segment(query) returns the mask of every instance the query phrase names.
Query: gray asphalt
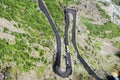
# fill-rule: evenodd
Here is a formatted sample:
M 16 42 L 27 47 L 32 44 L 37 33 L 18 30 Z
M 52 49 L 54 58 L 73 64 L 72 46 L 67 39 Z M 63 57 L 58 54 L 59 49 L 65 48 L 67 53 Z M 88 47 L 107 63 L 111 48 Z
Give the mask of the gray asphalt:
M 62 77 L 68 77 L 70 74 L 71 76 L 72 70 L 71 62 L 70 51 L 67 50 L 68 49 L 67 46 L 69 46 L 68 37 L 69 21 L 69 17 L 68 13 L 71 13 L 73 16 L 73 20 L 72 35 L 72 40 L 73 46 L 77 53 L 77 57 L 87 71 L 87 72 L 97 80 L 101 80 L 98 75 L 94 72 L 86 62 L 80 55 L 76 44 L 76 10 L 70 9 L 66 9 L 64 10 L 65 20 L 66 25 L 65 28 L 65 32 L 64 37 L 65 35 L 64 42 L 66 47 L 66 71 L 64 71 L 64 72 L 60 70 L 60 66 L 61 52 L 61 41 L 60 36 L 56 28 L 56 26 L 49 13 L 44 5 L 45 4 L 41 1 L 43 0 L 38 0 L 40 10 L 42 11 L 47 18 L 53 30 L 54 34 L 56 38 L 57 46 L 56 58 L 54 63 L 53 66 L 53 71 L 57 74 Z
M 71 60 L 70 53 L 70 52 L 66 50 L 66 55 L 65 59 L 66 65 L 66 69 L 67 70 L 63 71 L 60 69 L 60 65 L 61 61 L 60 63 L 61 59 L 61 40 L 60 35 L 59 35 L 57 30 L 56 27 L 55 23 L 54 22 L 51 17 L 51 15 L 50 15 L 42 1 L 43 0 L 38 0 L 39 4 L 39 7 L 40 9 L 44 14 L 47 18 L 51 26 L 53 31 L 56 38 L 57 46 L 56 58 L 54 63 L 53 66 L 53 71 L 60 76 L 64 78 L 64 77 L 68 77 L 72 72 Z

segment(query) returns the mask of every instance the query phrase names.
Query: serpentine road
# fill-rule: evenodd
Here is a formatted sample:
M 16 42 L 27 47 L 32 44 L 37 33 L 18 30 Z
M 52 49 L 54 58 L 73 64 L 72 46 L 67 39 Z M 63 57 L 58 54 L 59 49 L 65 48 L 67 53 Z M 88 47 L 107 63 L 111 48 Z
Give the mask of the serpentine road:
M 73 20 L 72 35 L 72 40 L 73 46 L 77 53 L 77 57 L 87 71 L 87 72 L 97 80 L 101 80 L 96 74 L 90 67 L 86 62 L 80 55 L 76 44 L 76 30 L 75 32 L 76 26 L 76 10 L 70 9 L 65 9 L 64 11 L 65 17 L 65 21 L 66 25 L 65 28 L 65 32 L 64 36 L 65 36 L 64 40 L 66 51 L 66 55 L 65 59 L 66 65 L 66 70 L 64 72 L 60 70 L 60 66 L 61 54 L 61 39 L 59 34 L 56 28 L 56 26 L 54 22 L 51 17 L 51 16 L 47 10 L 43 2 L 41 1 L 43 0 L 38 0 L 40 10 L 42 11 L 47 18 L 51 26 L 53 31 L 56 38 L 57 50 L 55 60 L 53 66 L 53 71 L 60 76 L 64 78 L 65 77 L 69 77 L 67 76 L 71 75 L 72 71 L 71 59 L 70 52 L 68 48 L 69 44 L 68 41 L 68 37 L 69 21 L 69 17 L 68 13 L 71 13 L 73 16 Z

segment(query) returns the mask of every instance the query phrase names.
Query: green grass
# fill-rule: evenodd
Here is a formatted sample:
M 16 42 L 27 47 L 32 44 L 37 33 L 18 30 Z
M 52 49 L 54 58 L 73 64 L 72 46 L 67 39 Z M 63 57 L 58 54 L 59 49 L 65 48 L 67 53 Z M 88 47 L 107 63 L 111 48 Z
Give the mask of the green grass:
M 9 31 L 9 29 L 8 28 L 5 28 L 4 27 L 3 32 L 8 33 Z
M 2 32 L 10 34 L 15 36 L 15 44 L 9 44 L 9 42 L 5 40 L 0 39 L 0 65 L 1 63 L 0 67 L 1 69 L 1 66 L 4 67 L 7 65 L 5 64 L 9 64 L 9 66 L 12 66 L 12 71 L 11 69 L 10 74 L 11 74 L 9 80 L 14 80 L 14 75 L 16 75 L 16 72 L 19 71 L 22 73 L 24 72 L 28 72 L 31 70 L 38 70 L 37 75 L 44 75 L 46 74 L 42 74 L 45 69 L 45 68 L 49 63 L 48 59 L 44 56 L 46 53 L 46 51 L 42 49 L 38 46 L 32 46 L 37 43 L 38 45 L 49 48 L 49 49 L 53 48 L 53 44 L 52 40 L 55 40 L 55 38 L 51 27 L 48 21 L 44 15 L 39 9 L 38 11 L 38 3 L 34 1 L 30 0 L 0 0 L 0 18 L 4 18 L 10 21 L 14 21 L 18 22 L 18 25 L 13 25 L 17 28 L 21 28 L 27 33 L 21 33 L 13 32 L 6 28 L 4 28 Z M 63 32 L 59 26 L 64 23 L 64 16 L 63 11 L 58 0 L 43 0 L 46 5 L 46 6 L 48 9 L 48 10 L 52 16 L 55 23 L 60 34 L 61 35 L 63 36 Z M 39 56 L 37 57 L 35 57 L 31 56 L 32 52 L 32 48 L 36 50 L 37 51 Z M 44 66 L 36 66 L 36 63 L 40 63 Z M 18 70 L 13 71 L 16 67 Z M 15 65 L 11 65 L 11 64 L 15 63 Z M 50 53 L 51 55 L 53 54 L 51 53 Z M 28 43 L 30 44 L 27 44 Z
M 48 10 L 52 16 L 57 26 L 60 26 L 61 23 L 62 25 L 64 18 L 63 12 L 58 2 L 56 1 L 58 0 L 51 0 L 53 1 L 49 0 L 44 0 L 46 5 L 48 9 Z
M 2 66 L 3 66 L 7 63 L 12 64 L 10 63 L 15 63 L 19 69 L 20 71 L 27 72 L 32 69 L 37 68 L 37 66 L 33 63 L 37 63 L 40 62 L 44 64 L 42 65 L 47 65 L 49 61 L 43 56 L 46 54 L 46 53 L 47 52 L 41 49 L 37 46 L 33 47 L 39 54 L 39 58 L 33 57 L 31 55 L 32 47 L 34 43 L 36 43 L 44 47 L 52 48 L 53 43 L 49 40 L 55 40 L 54 35 L 50 25 L 43 13 L 40 12 L 40 10 L 38 10 L 38 3 L 34 1 L 30 0 L 0 0 L 0 17 L 3 18 L 4 18 L 10 21 L 14 21 L 18 22 L 18 25 L 14 25 L 16 28 L 20 28 L 24 29 L 26 33 L 22 34 L 23 33 L 12 32 L 10 31 L 6 28 L 4 28 L 3 32 L 8 33 L 15 36 L 15 44 L 10 44 L 5 40 L 0 39 L 0 58 Z M 58 1 L 56 0 L 44 0 L 45 3 L 55 22 L 57 26 L 58 32 L 59 30 L 60 35 L 63 35 L 62 31 L 59 27 L 63 22 L 64 18 L 63 14 L 63 10 L 62 10 Z M 26 43 L 28 40 L 29 45 Z M 43 67 L 42 70 L 44 70 Z M 51 54 L 52 56 L 52 53 Z
M 115 42 L 113 43 L 115 47 L 118 47 L 116 48 L 120 49 L 120 42 L 116 41 L 118 42 Z
M 76 3 L 76 1 L 74 0 L 61 0 L 63 4 L 68 4 L 66 5 L 73 4 L 79 4 L 81 3 Z
M 0 46 L 1 50 L 0 48 L 1 57 L 0 55 L 1 60 L 3 63 L 3 64 L 7 62 L 8 63 L 10 63 L 15 62 L 17 66 L 18 66 L 24 71 L 28 71 L 33 67 L 35 67 L 34 62 L 37 62 L 42 61 L 43 63 L 42 58 L 35 58 L 31 56 L 30 57 L 31 52 L 31 48 L 28 46 L 26 44 L 24 40 L 20 40 L 16 41 L 16 44 L 14 45 L 12 45 L 7 42 L 3 40 L 0 40 Z M 40 54 L 43 54 L 42 50 L 41 49 Z
M 39 46 L 40 44 L 43 48 L 46 47 L 50 49 L 53 47 L 53 42 L 51 42 L 51 40 L 55 40 L 53 32 L 50 25 L 47 20 L 43 13 L 41 13 L 38 9 L 38 3 L 31 0 L 0 0 L 0 17 L 3 18 L 8 19 L 6 20 L 13 21 L 11 20 L 18 22 L 18 25 L 15 25 L 16 28 L 22 28 L 27 33 L 22 33 L 12 32 L 6 28 L 4 28 L 3 32 L 8 33 L 15 36 L 15 44 L 9 44 L 9 42 L 5 40 L 0 39 L 0 61 L 3 67 L 6 64 L 10 64 L 15 63 L 15 67 L 14 65 L 9 65 L 13 67 L 12 68 L 11 72 L 10 73 L 14 72 L 15 73 L 17 71 L 12 71 L 13 70 L 16 68 L 20 70 L 19 71 L 23 72 L 27 72 L 31 70 L 38 70 L 37 75 L 42 75 L 42 74 L 45 69 L 45 68 L 49 63 L 48 59 L 45 58 L 46 51 L 42 49 L 38 46 L 33 46 L 36 42 Z M 118 25 L 116 25 L 111 22 L 109 22 L 104 25 L 100 25 L 89 23 L 95 21 L 92 19 L 90 19 L 83 17 L 83 22 L 87 27 L 90 31 L 90 34 L 93 36 L 99 37 L 106 38 L 113 38 L 117 36 L 119 36 L 119 32 L 120 30 L 118 27 Z M 60 35 L 63 35 L 61 28 L 59 28 L 60 25 L 64 23 L 64 17 L 63 10 L 60 5 L 60 2 L 65 4 L 68 5 L 72 3 L 72 4 L 76 4 L 79 5 L 80 3 L 75 2 L 77 1 L 69 0 L 44 0 L 44 4 L 45 3 L 55 22 L 57 26 L 58 32 L 59 30 Z M 32 48 L 38 51 L 39 55 L 40 56 L 36 57 L 31 56 Z M 82 47 L 80 46 L 79 45 L 80 52 L 82 56 L 90 58 L 90 57 L 85 55 Z M 96 42 L 93 46 L 97 47 L 95 48 L 100 48 L 101 44 L 98 42 Z M 104 34 L 106 30 L 112 30 L 112 33 L 106 34 L 106 36 L 104 37 L 103 32 Z M 34 64 L 39 62 L 43 64 L 44 65 L 39 67 Z M 98 10 L 102 12 L 101 15 L 102 15 L 105 13 L 102 9 Z M 87 79 L 87 76 L 84 76 L 85 80 Z M 107 18 L 108 18 L 108 16 L 104 16 Z M 51 55 L 53 54 L 51 53 L 50 53 Z M 96 65 L 93 63 L 92 63 L 92 64 Z M 12 77 L 11 80 L 13 80 Z M 26 43 L 28 42 L 29 44 Z
M 100 50 L 101 50 L 102 43 L 97 41 L 94 43 L 94 47 Z
M 109 6 L 109 3 L 108 2 L 98 1 L 100 3 L 104 5 L 105 6 Z
M 53 36 L 53 33 L 51 27 L 43 14 L 44 13 L 40 13 L 39 9 L 38 11 L 38 7 L 37 5 L 38 3 L 27 0 L 26 1 L 22 0 L 24 1 L 20 0 L 22 1 L 8 0 L 10 1 L 5 0 L 1 0 L 0 3 L 1 3 L 0 6 L 1 7 L 0 11 L 0 13 L 1 11 L 0 16 L 5 18 L 9 20 L 14 20 L 18 22 L 19 22 L 20 26 L 23 28 L 27 29 L 28 27 L 32 27 L 31 28 L 36 30 L 37 31 L 41 31 L 45 33 L 46 33 L 46 35 L 47 37 L 52 36 Z M 55 21 L 57 26 L 58 26 L 62 23 L 64 18 L 63 15 L 62 10 L 60 8 L 59 4 L 56 4 L 56 0 L 52 0 L 54 1 L 46 1 L 46 4 L 49 10 L 52 14 L 53 18 Z M 6 8 L 2 7 L 5 6 L 6 6 Z M 59 31 L 61 31 L 60 28 Z M 50 33 L 52 34 L 49 34 Z
M 110 21 L 106 22 L 104 25 L 92 24 L 88 18 L 87 20 L 84 16 L 84 18 L 82 18 L 83 25 L 84 23 L 86 25 L 88 30 L 90 31 L 90 35 L 97 37 L 104 38 L 109 38 L 110 39 L 115 38 L 120 36 L 120 29 L 119 25 L 117 25 L 113 23 Z
M 119 5 L 120 0 L 119 2 L 119 0 L 112 0 L 115 4 Z
M 102 9 L 96 2 L 96 8 L 97 6 L 98 10 L 103 18 L 110 19 L 111 17 L 107 14 L 106 13 L 104 9 Z

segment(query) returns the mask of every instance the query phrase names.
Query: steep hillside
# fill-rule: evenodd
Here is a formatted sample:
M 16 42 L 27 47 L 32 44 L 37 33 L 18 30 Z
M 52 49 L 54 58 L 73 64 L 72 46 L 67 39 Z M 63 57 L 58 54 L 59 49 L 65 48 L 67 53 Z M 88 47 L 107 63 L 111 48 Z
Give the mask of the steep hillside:
M 50 25 L 43 13 L 39 10 L 38 4 L 37 0 L 0 0 L 0 80 L 94 80 L 94 78 L 90 76 L 79 61 L 78 61 L 75 50 L 73 49 L 72 42 L 70 42 L 70 48 L 72 60 L 73 72 L 71 76 L 67 78 L 64 79 L 58 76 L 52 71 L 53 55 L 55 51 L 56 44 L 54 35 Z M 120 16 L 116 15 L 109 2 L 109 0 L 43 0 L 57 26 L 57 28 L 61 36 L 62 40 L 62 51 L 64 57 L 64 43 L 63 45 L 64 32 L 64 26 L 65 28 L 64 15 L 63 10 L 66 8 L 72 8 L 77 10 L 77 23 L 76 35 L 77 45 L 79 49 L 80 54 L 90 66 L 92 69 L 100 78 L 105 79 L 107 74 L 110 75 L 116 70 L 120 71 Z M 63 56 L 62 61 L 62 67 L 64 68 L 65 64 L 64 62 L 64 58 Z M 72 17 L 70 14 L 70 28 L 72 24 Z M 69 30 L 70 35 L 69 36 L 71 40 L 71 30 Z

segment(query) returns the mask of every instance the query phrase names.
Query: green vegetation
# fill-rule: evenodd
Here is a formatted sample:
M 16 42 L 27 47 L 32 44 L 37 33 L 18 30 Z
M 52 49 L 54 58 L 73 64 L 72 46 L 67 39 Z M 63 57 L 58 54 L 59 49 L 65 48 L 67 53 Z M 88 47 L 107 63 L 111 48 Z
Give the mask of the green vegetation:
M 119 49 L 120 49 L 120 42 L 119 43 L 118 41 L 113 43 L 115 46 L 116 47 Z
M 101 50 L 102 43 L 97 41 L 94 43 L 94 47 L 100 50 Z
M 120 1 L 118 0 L 112 0 L 115 4 L 120 5 Z
M 106 14 L 105 10 L 101 8 L 97 3 L 96 6 L 97 7 L 99 12 L 100 12 L 101 16 L 107 19 L 108 19 L 112 18 L 107 14 Z
M 6 63 L 7 64 L 12 67 L 10 70 L 10 79 L 7 80 L 14 80 L 13 78 L 13 74 L 15 76 L 17 71 L 21 73 L 24 72 L 29 72 L 30 70 L 34 70 L 37 72 L 37 76 L 41 77 L 42 75 L 46 75 L 44 72 L 46 67 L 51 61 L 48 60 L 50 59 L 46 59 L 47 51 L 44 49 L 50 49 L 50 51 L 48 50 L 50 55 L 54 55 L 52 54 L 53 44 L 54 40 L 55 40 L 53 32 L 49 23 L 43 13 L 39 10 L 38 9 L 38 4 L 36 1 L 30 0 L 0 0 L 0 18 L 4 18 L 10 21 L 14 21 L 18 22 L 18 25 L 13 25 L 17 28 L 21 28 L 26 32 L 24 33 L 19 33 L 10 31 L 8 28 L 4 28 L 2 32 L 7 33 L 11 35 L 15 36 L 15 42 L 14 44 L 10 44 L 9 41 L 8 41 L 4 39 L 0 39 L 0 69 L 2 68 L 1 66 L 6 67 Z M 98 65 L 101 61 L 102 63 L 104 59 L 100 57 L 97 56 L 97 55 L 101 49 L 100 48 L 102 44 L 94 39 L 92 38 L 94 37 L 107 38 L 114 38 L 120 36 L 120 27 L 110 21 L 106 23 L 103 25 L 92 24 L 93 21 L 94 23 L 94 20 L 90 18 L 82 17 L 82 22 L 86 25 L 90 32 L 89 38 L 85 40 L 87 45 L 84 48 L 79 45 L 78 45 L 80 53 L 80 55 L 86 59 L 93 67 L 98 69 L 98 68 L 102 69 L 104 67 L 101 67 L 103 65 Z M 47 7 L 55 22 L 57 26 L 57 28 L 61 36 L 62 35 L 63 37 L 63 32 L 59 26 L 64 23 L 64 18 L 63 9 L 61 8 L 61 4 L 69 5 L 70 4 L 78 4 L 76 5 L 82 4 L 78 1 L 72 0 L 43 0 Z M 109 19 L 110 19 L 110 16 L 106 14 L 104 10 L 98 5 L 97 4 L 98 9 L 103 17 Z M 83 75 L 81 80 L 87 80 L 89 76 L 85 70 L 82 69 L 84 68 L 80 66 L 83 71 Z M 74 48 L 70 46 L 71 53 L 72 55 L 75 54 Z M 116 47 L 120 48 L 120 43 L 118 42 L 114 44 L 116 45 Z M 89 56 L 94 56 L 99 58 L 92 58 Z M 102 3 L 106 6 L 108 5 L 106 3 Z M 35 52 L 33 51 L 37 51 L 39 53 L 33 53 Z M 78 64 L 79 66 L 79 62 L 78 60 Z M 39 66 L 36 64 L 40 64 Z M 97 51 L 97 52 L 95 51 L 96 49 Z M 38 55 L 36 56 L 35 54 L 36 54 Z M 104 63 L 106 63 L 105 60 Z M 96 67 L 99 66 L 101 66 L 100 67 Z M 41 48 L 42 46 L 42 50 Z M 97 62 L 98 60 L 98 64 Z
M 67 4 L 74 1 L 70 0 L 63 0 L 63 2 Z
M 15 36 L 15 44 L 8 44 L 10 43 L 5 40 L 1 40 L 0 38 L 0 57 L 2 66 L 3 66 L 7 63 L 10 64 L 15 63 L 16 67 L 19 67 L 20 70 L 24 72 L 24 71 L 27 72 L 31 69 L 35 68 L 39 68 L 34 64 L 36 63 L 40 63 L 44 65 L 46 65 L 48 64 L 48 60 L 44 57 L 44 54 L 47 52 L 43 50 L 38 46 L 32 46 L 36 43 L 41 46 L 50 48 L 51 49 L 53 44 L 51 41 L 54 37 L 53 32 L 49 23 L 43 13 L 42 14 L 40 10 L 38 10 L 38 4 L 36 1 L 28 0 L 7 0 L 0 0 L 0 17 L 3 18 L 4 18 L 10 21 L 14 21 L 18 22 L 18 25 L 13 25 L 17 28 L 21 28 L 24 29 L 26 33 L 23 33 L 25 34 L 10 31 L 8 28 L 4 28 L 3 32 L 8 33 Z M 63 35 L 62 30 L 58 27 L 63 23 L 64 19 L 63 11 L 58 0 L 43 0 L 47 7 L 55 22 L 57 26 L 58 32 L 59 30 L 60 35 Z M 32 52 L 32 49 L 36 50 L 39 54 L 39 55 L 40 56 L 36 57 L 31 56 Z M 65 0 L 63 0 L 62 3 L 67 4 L 69 4 L 69 2 L 73 3 L 75 1 L 69 0 L 71 1 Z M 44 70 L 45 67 L 40 67 L 43 68 L 39 70 Z M 11 65 L 9 66 L 14 66 L 12 65 Z
M 46 63 L 46 60 L 43 60 L 43 57 L 40 57 L 41 56 L 43 56 L 43 52 L 45 51 L 41 50 L 38 52 L 40 52 L 40 56 L 38 57 L 40 58 L 35 58 L 31 56 L 30 57 L 31 52 L 31 48 L 28 46 L 26 44 L 24 40 L 20 40 L 16 41 L 16 44 L 14 45 L 9 44 L 9 43 L 4 40 L 0 40 L 0 49 L 1 47 L 0 51 L 1 55 L 0 58 L 3 64 L 7 62 L 8 64 L 9 62 L 9 64 L 13 62 L 16 63 L 17 67 L 18 67 L 23 71 L 29 71 L 30 69 L 35 67 L 35 64 L 34 63 L 41 61 L 44 63 Z
M 101 3 L 105 6 L 109 6 L 109 3 L 107 2 L 99 1 L 97 2 Z
M 90 35 L 102 38 L 109 38 L 110 39 L 120 36 L 120 29 L 119 25 L 117 25 L 113 23 L 110 21 L 107 22 L 103 25 L 93 24 L 88 20 L 90 19 L 86 19 L 84 16 L 82 19 L 82 21 L 87 27 L 89 31 L 90 29 Z
M 3 32 L 8 33 L 9 31 L 9 29 L 8 28 L 4 28 Z
M 52 44 L 54 44 L 50 41 L 55 39 L 53 39 L 54 37 L 53 32 L 49 23 L 43 13 L 41 13 L 38 9 L 38 4 L 36 1 L 28 0 L 0 0 L 0 17 L 3 18 L 4 18 L 10 21 L 14 21 L 18 22 L 18 25 L 13 25 L 17 28 L 22 28 L 27 33 L 23 33 L 25 34 L 10 31 L 8 28 L 4 28 L 3 31 L 3 32 L 8 33 L 15 36 L 15 44 L 9 44 L 9 42 L 5 40 L 0 39 L 0 61 L 2 65 L 3 66 L 7 66 L 4 64 L 11 64 L 8 66 L 19 68 L 20 71 L 24 72 L 28 72 L 29 70 L 39 68 L 37 69 L 41 69 L 37 72 L 40 73 L 39 71 L 43 72 L 43 71 L 48 64 L 49 63 L 45 56 L 44 56 L 46 53 L 46 51 L 42 49 L 38 46 L 32 46 L 35 44 L 41 45 L 41 46 L 50 48 L 50 49 L 52 48 Z M 62 31 L 58 26 L 60 26 L 63 22 L 64 19 L 63 12 L 57 0 L 44 0 L 45 4 L 46 4 L 48 9 L 51 14 L 58 28 L 59 33 L 62 35 L 63 35 Z M 33 52 L 32 51 L 33 49 L 37 51 L 39 56 L 36 57 L 32 56 Z M 36 66 L 36 63 L 40 63 L 43 64 L 44 67 L 41 66 L 41 67 Z M 15 65 L 10 65 L 13 63 L 15 63 Z M 12 78 L 11 80 L 13 80 Z
M 55 22 L 57 26 L 60 26 L 61 23 L 62 25 L 64 18 L 63 12 L 58 2 L 56 1 L 58 0 L 51 0 L 53 1 L 49 0 L 44 0 L 46 5 L 47 5 L 47 7 Z M 53 8 L 53 6 L 54 6 L 54 7 Z
M 74 3 L 78 4 L 80 3 L 78 3 L 74 0 L 61 0 L 63 4 L 68 4 L 66 5 L 72 4 L 76 4 Z
M 33 0 L 29 0 L 23 1 L 25 0 L 21 1 L 23 0 L 20 1 L 10 0 L 9 1 L 5 0 L 1 0 L 0 3 L 1 3 L 0 6 L 1 7 L 0 10 L 1 14 L 0 12 L 0 16 L 5 18 L 9 20 L 14 20 L 18 22 L 19 22 L 20 27 L 27 29 L 28 27 L 32 27 L 31 28 L 36 30 L 37 31 L 43 31 L 41 32 L 46 33 L 45 37 L 46 35 L 49 39 L 49 37 L 54 35 L 53 34 L 51 27 L 43 14 L 44 13 L 40 13 L 40 11 L 38 9 L 37 3 L 32 1 Z M 50 12 L 51 13 L 54 20 L 57 26 L 60 26 L 61 23 L 63 23 L 63 19 L 64 19 L 62 10 L 57 2 L 57 0 L 53 0 L 51 1 L 45 1 L 46 4 Z M 60 28 L 57 29 L 61 32 L 60 33 L 62 32 Z M 50 33 L 52 34 L 49 34 Z

